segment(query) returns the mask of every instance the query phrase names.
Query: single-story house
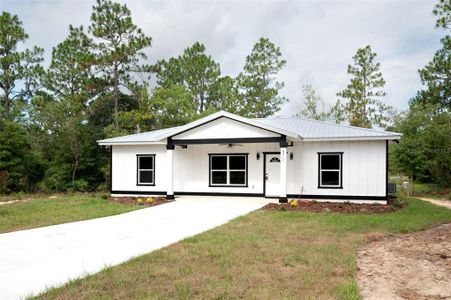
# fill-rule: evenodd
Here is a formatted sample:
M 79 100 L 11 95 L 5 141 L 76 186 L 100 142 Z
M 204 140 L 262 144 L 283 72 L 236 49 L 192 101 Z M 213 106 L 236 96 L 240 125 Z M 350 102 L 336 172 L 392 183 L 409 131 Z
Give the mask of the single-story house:
M 171 200 L 176 195 L 246 196 L 257 197 L 274 197 L 285 203 L 288 198 L 301 198 L 332 201 L 371 202 L 386 203 L 388 195 L 387 191 L 388 171 L 388 142 L 400 139 L 400 134 L 378 130 L 348 126 L 296 117 L 251 119 L 221 111 L 182 126 L 146 132 L 97 141 L 100 145 L 109 146 L 111 151 L 111 195 L 116 196 L 164 195 Z

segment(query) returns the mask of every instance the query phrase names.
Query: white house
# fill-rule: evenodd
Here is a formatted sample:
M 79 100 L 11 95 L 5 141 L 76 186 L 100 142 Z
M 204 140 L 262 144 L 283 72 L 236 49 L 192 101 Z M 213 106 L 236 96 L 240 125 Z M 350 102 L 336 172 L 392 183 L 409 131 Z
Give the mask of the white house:
M 176 195 L 198 195 L 276 197 L 282 202 L 286 202 L 288 198 L 302 198 L 335 201 L 375 202 L 386 203 L 387 197 L 388 157 L 388 142 L 399 139 L 401 134 L 376 130 L 348 126 L 301 118 L 278 118 L 250 119 L 221 111 L 182 126 L 97 141 L 100 145 L 111 146 L 111 195 L 116 196 L 164 195 L 171 200 Z

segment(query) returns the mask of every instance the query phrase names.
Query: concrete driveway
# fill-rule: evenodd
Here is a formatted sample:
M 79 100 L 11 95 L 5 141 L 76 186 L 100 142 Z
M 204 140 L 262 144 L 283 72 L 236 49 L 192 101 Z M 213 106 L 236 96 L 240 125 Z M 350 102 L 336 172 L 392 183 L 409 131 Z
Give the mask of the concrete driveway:
M 0 234 L 0 299 L 18 299 L 41 292 L 47 287 L 59 286 L 71 279 L 99 271 L 105 267 L 121 263 L 135 257 L 169 245 L 187 237 L 200 233 L 225 223 L 238 216 L 246 214 L 265 205 L 269 201 L 259 198 L 183 197 L 174 202 L 114 216 L 8 233 Z

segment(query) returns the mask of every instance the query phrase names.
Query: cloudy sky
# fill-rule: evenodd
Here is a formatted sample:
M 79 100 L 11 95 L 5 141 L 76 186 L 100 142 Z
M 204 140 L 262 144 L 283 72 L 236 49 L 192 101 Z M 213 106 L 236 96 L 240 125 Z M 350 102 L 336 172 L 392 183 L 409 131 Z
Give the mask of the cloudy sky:
M 223 74 L 235 76 L 242 70 L 246 57 L 259 37 L 267 37 L 280 47 L 288 65 L 278 76 L 285 84 L 282 94 L 290 99 L 278 115 L 291 115 L 298 104 L 302 84 L 312 84 L 327 103 L 334 103 L 337 99 L 336 92 L 344 88 L 349 78 L 345 70 L 357 49 L 369 44 L 378 55 L 377 59 L 381 64 L 381 70 L 387 82 L 385 102 L 401 109 L 407 108 L 408 99 L 421 87 L 417 70 L 426 64 L 440 46 L 439 40 L 445 34 L 440 30 L 434 28 L 435 18 L 431 12 L 435 2 L 431 0 L 419 1 L 411 0 L 399 1 L 383 0 L 301 1 L 251 1 L 247 0 L 213 1 L 183 1 L 161 0 L 157 1 L 131 0 L 126 2 L 131 11 L 134 22 L 153 38 L 153 44 L 148 53 L 151 64 L 158 59 L 179 55 L 183 49 L 197 41 L 204 42 L 208 51 L 221 65 Z M 48 63 L 52 47 L 64 39 L 68 32 L 68 25 L 88 25 L 93 0 L 21 0 L 0 0 L 0 9 L 19 15 L 30 38 L 26 46 L 37 45 L 45 49 Z

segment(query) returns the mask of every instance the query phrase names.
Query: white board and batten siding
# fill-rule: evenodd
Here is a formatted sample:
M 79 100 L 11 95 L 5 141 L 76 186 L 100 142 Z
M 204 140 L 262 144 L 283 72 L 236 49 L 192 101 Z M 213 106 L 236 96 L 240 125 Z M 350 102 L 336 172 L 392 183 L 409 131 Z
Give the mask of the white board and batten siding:
M 165 145 L 118 145 L 116 146 L 112 146 L 112 168 L 111 172 L 112 180 L 112 191 L 125 191 L 144 192 L 158 191 L 156 192 L 166 191 L 167 186 L 166 149 Z M 137 155 L 141 155 L 143 154 L 155 154 L 155 186 L 137 185 Z
M 287 174 L 287 195 L 335 195 L 368 196 L 384 197 L 386 190 L 386 154 L 385 141 L 341 141 L 339 142 L 295 142 L 293 147 L 288 147 Z M 279 152 L 279 145 L 275 143 L 264 144 L 256 143 L 254 144 L 237 144 L 230 148 L 226 145 L 189 145 L 185 150 L 177 146 L 174 151 L 174 191 L 188 193 L 240 193 L 263 194 L 263 178 L 264 152 Z M 112 149 L 112 191 L 159 192 L 165 192 L 167 187 L 166 149 L 164 145 L 145 145 L 137 146 L 115 145 Z M 209 154 L 217 153 L 248 153 L 247 187 L 209 187 Z M 318 188 L 318 152 L 343 152 L 342 182 L 343 189 L 328 189 Z M 137 154 L 155 154 L 155 186 L 137 186 Z M 289 159 L 291 153 L 293 153 L 293 160 Z M 257 153 L 261 154 L 257 161 Z
M 274 137 L 278 137 L 281 135 L 267 130 L 252 126 L 242 123 L 226 118 L 220 118 L 203 125 L 181 133 L 172 137 L 174 139 L 180 140 L 187 139 L 215 139 L 219 137 L 222 138 L 251 138 Z
M 294 152 L 294 157 L 292 161 L 288 160 L 287 175 L 288 194 L 327 195 L 337 195 L 368 196 L 385 197 L 386 189 L 386 141 L 353 141 L 321 142 L 301 142 L 295 143 L 293 148 L 289 148 L 288 152 Z M 318 188 L 318 152 L 343 152 L 342 163 L 342 189 L 336 189 Z

